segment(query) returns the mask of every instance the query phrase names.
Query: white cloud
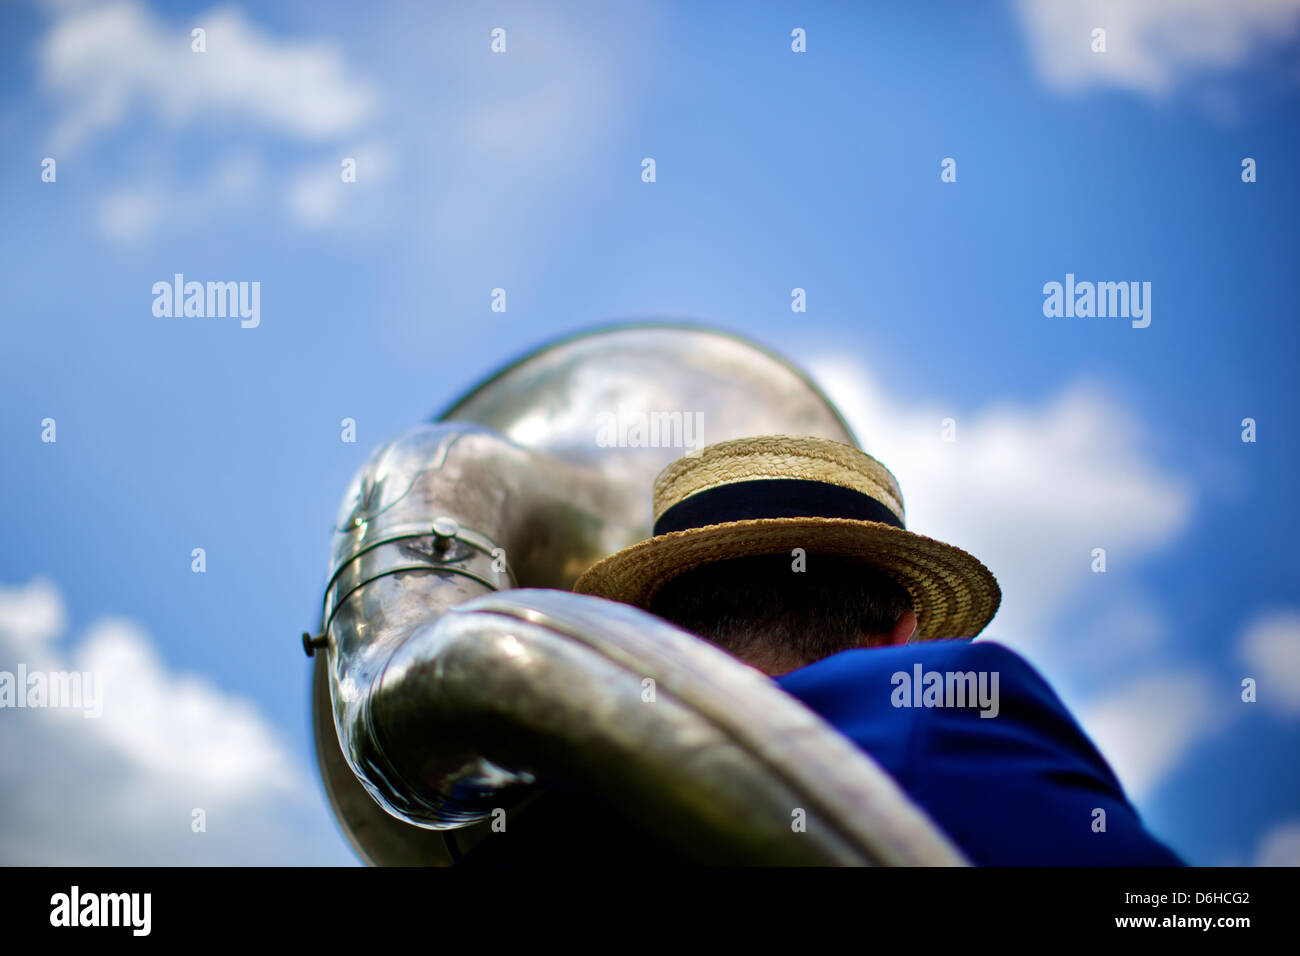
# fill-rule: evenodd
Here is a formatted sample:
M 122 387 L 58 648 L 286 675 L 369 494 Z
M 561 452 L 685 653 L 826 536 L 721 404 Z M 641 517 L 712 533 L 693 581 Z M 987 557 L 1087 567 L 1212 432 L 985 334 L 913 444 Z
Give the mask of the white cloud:
M 1261 839 L 1254 863 L 1258 866 L 1300 866 L 1300 821 L 1288 821 L 1273 828 Z
M 12 647 L 23 652 L 44 653 L 44 647 L 66 628 L 67 614 L 56 588 L 49 580 L 37 579 L 24 588 L 15 590 L 0 589 L 0 632 Z
M 1249 623 L 1238 642 L 1238 654 L 1250 670 L 1244 675 L 1255 678 L 1257 686 L 1257 698 L 1261 704 L 1275 708 L 1290 716 L 1300 715 L 1300 612 L 1286 611 L 1272 613 L 1258 617 Z
M 1140 801 L 1153 792 L 1169 773 L 1179 766 L 1191 749 L 1226 724 L 1226 714 L 1211 681 L 1203 674 L 1192 670 L 1175 673 L 1152 675 L 1137 679 L 1089 704 L 1080 711 L 1079 718 L 1120 779 L 1131 799 Z
M 101 232 L 107 237 L 117 240 L 134 240 L 149 235 L 161 220 L 166 203 L 165 199 L 159 190 L 140 188 L 115 189 L 100 202 L 98 214 Z
M 319 143 L 352 132 L 374 113 L 377 98 L 365 83 L 350 74 L 337 50 L 325 43 L 282 41 L 261 32 L 236 9 L 221 6 L 176 25 L 166 25 L 135 0 L 121 0 L 103 5 L 64 8 L 39 50 L 43 83 L 64 103 L 54 137 L 55 150 L 67 153 L 93 136 L 125 123 L 132 108 L 142 107 L 169 125 L 237 119 L 251 120 L 281 135 Z M 205 29 L 207 53 L 192 52 L 190 30 L 196 26 Z
M 168 183 L 160 180 L 112 189 L 99 203 L 98 222 L 102 235 L 115 240 L 128 241 L 147 238 L 162 221 L 198 223 L 250 203 L 256 196 L 264 175 L 261 161 L 254 154 L 242 151 L 232 151 L 221 158 L 209 172 L 196 183 Z
M 1208 680 L 1197 671 L 1167 672 L 1133 678 L 1159 648 L 1167 627 L 1161 604 L 1130 574 L 1147 558 L 1169 546 L 1186 527 L 1194 504 L 1192 489 L 1153 458 L 1144 428 L 1131 411 L 1097 384 L 1068 386 L 1036 408 L 1003 403 L 969 413 L 931 401 L 897 401 L 885 395 L 867 370 L 843 358 L 808 362 L 811 372 L 852 425 L 862 446 L 892 470 L 902 487 L 908 528 L 967 549 L 991 568 L 1003 590 L 1003 605 L 984 635 L 1016 647 L 1044 671 L 1106 755 L 1132 797 L 1146 796 L 1214 726 L 1208 719 Z M 1081 653 L 1094 668 L 1106 663 L 1109 679 L 1122 672 L 1125 683 L 1112 693 L 1080 704 L 1073 699 Z M 1093 547 L 1107 549 L 1107 573 L 1094 575 L 1091 568 Z M 941 422 L 948 417 L 956 422 L 955 442 L 942 441 Z M 1086 614 L 1077 613 L 1086 597 Z
M 297 223 L 316 227 L 336 218 L 341 200 L 338 164 L 342 156 L 364 151 L 370 161 L 366 182 L 378 181 L 378 171 L 391 165 L 376 147 L 351 144 L 374 123 L 379 99 L 369 83 L 356 75 L 333 44 L 276 38 L 255 26 L 237 9 L 221 6 L 179 22 L 166 23 L 136 0 L 117 0 L 103 5 L 53 4 L 54 20 L 38 51 L 43 86 L 56 102 L 51 151 L 61 157 L 125 125 L 137 116 L 148 122 L 137 138 L 134 179 L 111 187 L 98 203 L 97 223 L 103 236 L 120 242 L 147 238 L 164 225 L 183 228 L 253 205 L 264 182 L 285 180 L 282 198 Z M 173 158 L 181 154 L 182 137 L 194 129 L 218 129 L 225 140 L 250 128 L 319 153 L 324 157 L 303 171 L 268 174 L 259 155 L 247 149 L 231 149 L 206 170 L 180 169 Z M 192 52 L 190 30 L 198 26 L 206 31 L 206 53 Z M 332 178 L 320 170 L 335 169 Z
M 393 163 L 391 149 L 385 145 L 371 143 L 358 148 L 346 157 L 355 161 L 355 181 L 349 183 L 342 180 L 342 157 L 303 167 L 292 175 L 286 196 L 286 204 L 291 215 L 300 225 L 310 228 L 320 228 L 335 222 L 349 197 L 365 191 L 374 185 L 387 182 L 392 174 Z
M 289 209 L 296 221 L 305 226 L 320 228 L 336 218 L 343 199 L 342 189 L 346 186 L 335 171 L 329 168 L 308 168 L 298 171 L 290 184 L 286 199 Z
M 313 863 L 347 862 L 348 856 L 321 803 L 320 786 L 251 702 L 225 693 L 202 678 L 168 671 L 146 634 L 129 620 L 104 620 L 91 625 L 78 647 L 64 651 L 55 640 L 67 621 L 62 599 L 53 584 L 39 580 L 15 589 L 0 588 L 0 670 L 16 673 L 20 662 L 30 670 L 90 672 L 102 679 L 102 716 L 92 719 L 73 709 L 33 708 L 0 710 L 0 747 L 7 757 L 0 765 L 0 862 L 8 864 L 61 864 L 84 865 L 152 864 Z M 192 809 L 206 811 L 207 832 L 192 832 Z
M 1269 44 L 1285 42 L 1300 33 L 1300 0 L 1019 0 L 1016 4 L 1037 70 L 1045 82 L 1059 91 L 1073 91 L 1098 84 L 1130 89 L 1157 98 L 1166 97 L 1181 84 L 1201 74 L 1244 67 L 1259 50 Z M 1092 51 L 1092 30 L 1105 28 L 1107 49 L 1103 54 Z
M 546 257 L 519 247 L 533 243 L 538 224 L 558 214 L 544 206 L 555 186 L 572 187 L 575 171 L 615 141 L 640 90 L 653 82 L 655 15 L 645 10 L 543 12 L 527 4 L 508 6 L 509 53 L 491 54 L 488 30 L 473 10 L 413 8 L 400 24 L 406 36 L 461 38 L 441 45 L 417 88 L 400 72 L 390 85 L 412 99 L 382 112 L 374 85 L 334 46 L 274 36 L 229 6 L 195 16 L 162 18 L 136 0 L 115 0 L 108 4 L 50 3 L 54 23 L 37 51 L 45 91 L 53 98 L 52 155 L 58 156 L 113 130 L 131 129 L 132 142 L 120 144 L 133 171 L 102 198 L 97 223 L 103 236 L 116 240 L 144 239 L 162 230 L 192 229 L 216 210 L 246 212 L 253 204 L 235 207 L 206 191 L 203 177 L 176 160 L 202 138 L 273 137 L 288 141 L 291 152 L 265 171 L 257 208 L 280 204 L 294 226 L 318 230 L 341 225 L 365 232 L 401 210 L 417 225 L 412 242 L 454 272 L 481 268 L 484 250 L 518 265 L 517 282 L 546 267 Z M 341 183 L 338 163 L 347 155 L 358 159 L 357 183 Z M 191 53 L 189 30 L 196 25 L 207 29 L 207 54 Z M 639 173 L 640 153 L 628 160 L 633 182 Z M 405 175 L 400 198 L 393 184 L 396 170 Z M 389 64 L 366 65 L 382 72 Z
M 969 550 L 988 565 L 1003 586 L 1003 604 L 988 634 L 1027 650 L 1044 641 L 1072 600 L 1101 577 L 1091 572 L 1092 548 L 1107 550 L 1107 583 L 1114 579 L 1118 603 L 1130 609 L 1131 625 L 1147 639 L 1160 628 L 1160 613 L 1152 600 L 1134 600 L 1135 588 L 1122 585 L 1126 571 L 1170 543 L 1186 526 L 1193 504 L 1189 487 L 1151 459 L 1142 428 L 1129 410 L 1097 386 L 1077 385 L 1064 390 L 1038 409 L 999 404 L 970 415 L 932 403 L 900 403 L 886 397 L 866 371 L 839 358 L 813 362 L 811 370 L 853 426 L 864 448 L 893 471 L 903 490 L 908 528 Z M 941 441 L 941 421 L 950 417 L 956 421 L 956 441 Z

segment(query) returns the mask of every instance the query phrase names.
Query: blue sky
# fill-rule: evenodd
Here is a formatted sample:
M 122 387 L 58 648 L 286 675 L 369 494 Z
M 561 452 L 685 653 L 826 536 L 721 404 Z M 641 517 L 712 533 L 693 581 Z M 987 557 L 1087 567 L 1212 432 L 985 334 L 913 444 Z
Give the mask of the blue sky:
M 746 334 L 805 365 L 843 406 L 864 445 L 900 476 L 912 527 L 976 552 L 1003 581 L 1004 607 L 986 635 L 1018 648 L 1047 674 L 1113 762 L 1154 830 L 1194 863 L 1300 862 L 1300 566 L 1296 548 L 1296 244 L 1300 2 L 1226 6 L 1177 2 L 786 4 L 379 4 L 365 9 L 305 2 L 214 6 L 123 2 L 17 3 L 0 8 L 0 196 L 4 289 L 0 489 L 12 506 L 0 558 L 0 646 L 7 658 L 93 662 L 139 705 L 88 730 L 50 714 L 0 713 L 0 739 L 20 757 L 0 773 L 0 859 L 119 862 L 350 862 L 314 781 L 300 634 L 318 614 L 332 519 L 348 479 L 373 447 L 430 414 L 494 367 L 552 338 L 606 321 L 652 316 L 698 319 Z M 151 286 L 179 271 L 193 279 L 261 282 L 261 323 L 153 316 Z M 1044 317 L 1042 288 L 1066 277 L 1152 283 L 1152 323 Z M 208 833 L 190 831 L 192 807 L 210 807 Z M 1240 702 L 1242 678 L 1258 679 L 1258 703 Z M 340 182 L 341 158 L 357 158 L 358 182 Z M 1091 573 L 1091 548 L 1107 548 L 1107 573 Z M 342 418 L 357 420 L 358 443 L 340 442 Z M 190 52 L 192 28 L 207 29 L 207 53 Z M 492 28 L 507 29 L 507 52 L 489 51 Z M 507 289 L 507 312 L 490 312 L 491 289 Z M 792 288 L 807 290 L 807 313 L 790 312 Z M 807 53 L 790 51 L 793 28 L 807 30 Z M 1257 420 L 1258 442 L 1240 441 L 1244 417 Z M 957 182 L 940 182 L 943 158 L 957 160 Z M 206 549 L 207 573 L 190 572 L 194 547 Z M 957 442 L 939 442 L 940 421 L 956 421 Z M 1257 161 L 1258 182 L 1242 183 L 1242 158 Z M 1107 51 L 1090 50 L 1092 28 L 1107 29 Z M 656 182 L 641 182 L 642 158 L 656 159 Z M 57 442 L 40 441 L 44 418 L 56 419 Z M 41 182 L 43 158 L 56 159 L 57 181 Z

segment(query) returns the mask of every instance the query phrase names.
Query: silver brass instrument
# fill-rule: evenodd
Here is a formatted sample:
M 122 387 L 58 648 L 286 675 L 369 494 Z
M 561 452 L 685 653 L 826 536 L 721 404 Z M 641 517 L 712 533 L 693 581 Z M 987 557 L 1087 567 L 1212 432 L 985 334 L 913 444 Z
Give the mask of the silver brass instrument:
M 613 327 L 544 347 L 487 379 L 438 417 L 379 449 L 351 481 L 335 525 L 322 626 L 307 651 L 318 648 L 312 686 L 318 760 L 334 812 L 357 852 L 371 864 L 448 864 L 467 847 L 492 838 L 493 811 L 523 814 L 541 779 L 563 779 L 615 805 L 629 819 L 707 863 L 784 864 L 961 864 L 961 854 L 870 758 L 763 674 L 644 611 L 568 591 L 578 575 L 598 559 L 649 536 L 654 475 L 683 452 L 684 428 L 698 426 L 694 446 L 756 434 L 804 434 L 857 443 L 844 421 L 815 385 L 785 361 L 737 337 L 704 328 L 649 324 Z M 609 424 L 652 420 L 658 429 L 609 430 Z

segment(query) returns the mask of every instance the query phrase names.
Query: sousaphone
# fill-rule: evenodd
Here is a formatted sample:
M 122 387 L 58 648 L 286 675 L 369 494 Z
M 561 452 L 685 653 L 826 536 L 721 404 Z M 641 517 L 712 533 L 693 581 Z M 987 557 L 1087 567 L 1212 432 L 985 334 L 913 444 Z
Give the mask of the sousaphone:
M 951 865 L 964 862 L 955 847 L 868 756 L 765 675 L 645 611 L 569 591 L 576 577 L 597 560 L 650 535 L 652 479 L 670 461 L 706 443 L 780 432 L 857 443 L 838 412 L 810 380 L 781 358 L 733 335 L 698 327 L 643 323 L 600 330 L 543 347 L 490 377 L 439 416 L 378 449 L 351 482 L 336 520 L 321 628 L 304 639 L 315 660 L 313 692 L 317 757 L 335 815 L 358 854 L 373 865 L 448 864 L 523 822 L 546 793 L 583 793 L 699 863 Z

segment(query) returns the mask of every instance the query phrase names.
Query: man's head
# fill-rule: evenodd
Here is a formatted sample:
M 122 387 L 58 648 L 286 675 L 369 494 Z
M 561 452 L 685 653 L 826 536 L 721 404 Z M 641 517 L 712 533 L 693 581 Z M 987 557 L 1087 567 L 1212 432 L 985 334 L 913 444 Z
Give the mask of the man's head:
M 654 482 L 652 535 L 593 564 L 574 582 L 574 590 L 653 611 L 726 646 L 737 656 L 771 673 L 782 673 L 845 648 L 917 640 L 975 637 L 994 616 L 1002 596 L 995 577 L 976 557 L 954 546 L 907 530 L 898 480 L 878 460 L 852 445 L 811 436 L 770 435 L 722 441 L 672 462 Z M 811 555 L 803 574 L 788 563 L 795 549 Z M 683 568 L 700 569 L 677 582 Z M 881 610 L 863 615 L 864 603 Z M 870 568 L 858 562 L 869 554 Z
M 902 644 L 911 638 L 918 622 L 907 590 L 889 576 L 856 559 L 809 554 L 804 571 L 794 570 L 789 554 L 776 554 L 737 558 L 710 564 L 675 577 L 661 588 L 650 603 L 651 612 L 707 640 L 773 677 L 850 648 Z

